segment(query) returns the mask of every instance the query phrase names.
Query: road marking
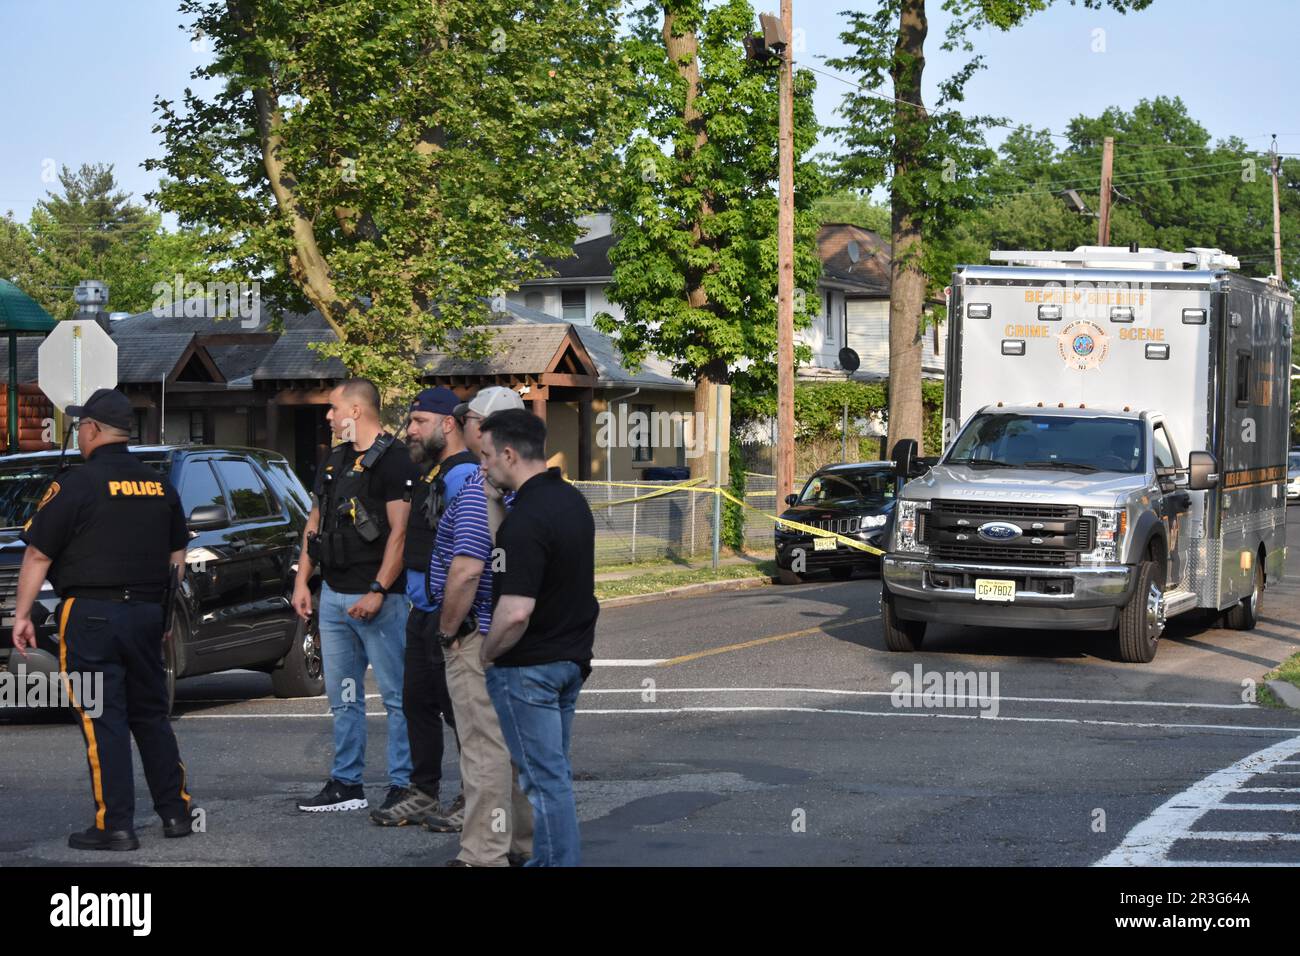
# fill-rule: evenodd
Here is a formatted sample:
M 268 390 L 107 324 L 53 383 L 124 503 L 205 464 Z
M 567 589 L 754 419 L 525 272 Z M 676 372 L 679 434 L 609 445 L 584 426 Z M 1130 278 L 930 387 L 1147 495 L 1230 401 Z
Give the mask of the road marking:
M 1220 730 L 1234 732 L 1258 732 L 1294 734 L 1297 728 L 1293 726 L 1285 727 L 1148 722 L 1134 722 L 1096 719 L 1070 718 L 988 716 L 984 713 L 972 714 L 954 714 L 905 710 L 875 711 L 801 706 L 692 706 L 673 708 L 577 708 L 576 714 L 605 715 L 718 713 L 743 713 L 747 712 L 774 713 L 784 712 L 879 717 L 901 717 L 970 720 L 989 722 L 1048 723 L 1150 729 Z
M 626 667 L 657 666 L 665 663 L 666 659 L 595 659 L 591 661 L 592 667 Z
M 1118 846 L 1098 862 L 1097 866 L 1145 866 L 1169 863 L 1168 854 L 1178 840 L 1197 840 L 1202 836 L 1191 829 L 1207 813 L 1214 810 L 1252 805 L 1224 804 L 1224 799 L 1258 774 L 1271 771 L 1277 763 L 1294 757 L 1300 748 L 1300 737 L 1292 737 L 1247 756 L 1226 768 L 1212 773 L 1158 807 L 1151 815 L 1131 829 Z M 1252 865 L 1244 862 L 1238 865 Z
M 1185 838 L 1193 840 L 1209 840 L 1239 842 L 1284 841 L 1300 841 L 1300 834 L 1294 833 L 1272 832 L 1222 831 L 1198 831 L 1190 834 Z
M 865 617 L 837 623 L 820 625 L 800 630 L 720 647 L 671 658 L 662 662 L 662 666 L 672 666 L 706 657 L 745 649 L 766 644 L 825 632 L 827 630 L 843 628 L 879 619 L 879 615 Z
M 1239 703 L 1235 704 L 1205 703 L 1186 701 L 1133 701 L 1101 699 L 1050 698 L 1000 696 L 989 699 L 1000 701 L 1039 703 L 1057 703 L 1091 705 L 1135 706 L 1238 710 L 1263 710 L 1258 704 Z M 785 687 L 739 687 L 676 688 L 656 687 L 656 693 L 799 693 L 845 696 L 892 697 L 897 691 L 873 691 L 825 688 Z M 606 689 L 584 688 L 582 694 L 644 694 L 647 688 L 639 687 L 622 689 Z M 945 700 L 954 699 L 951 695 L 939 695 Z

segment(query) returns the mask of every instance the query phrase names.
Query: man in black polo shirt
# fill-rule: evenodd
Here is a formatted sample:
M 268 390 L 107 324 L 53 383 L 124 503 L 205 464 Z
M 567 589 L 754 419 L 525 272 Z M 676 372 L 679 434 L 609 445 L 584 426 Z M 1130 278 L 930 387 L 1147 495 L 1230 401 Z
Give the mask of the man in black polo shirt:
M 594 593 L 594 521 L 584 496 L 564 480 L 559 468 L 546 468 L 544 422 L 523 409 L 496 412 L 481 423 L 483 469 L 489 482 L 502 490 L 516 492 L 513 505 L 497 533 L 496 545 L 503 553 L 504 570 L 494 576 L 494 609 L 491 628 L 481 647 L 488 689 L 524 790 L 534 810 L 533 855 L 529 866 L 577 866 L 580 861 L 580 842 L 569 755 L 570 732 L 579 692 L 591 669 L 595 627 L 599 609 Z

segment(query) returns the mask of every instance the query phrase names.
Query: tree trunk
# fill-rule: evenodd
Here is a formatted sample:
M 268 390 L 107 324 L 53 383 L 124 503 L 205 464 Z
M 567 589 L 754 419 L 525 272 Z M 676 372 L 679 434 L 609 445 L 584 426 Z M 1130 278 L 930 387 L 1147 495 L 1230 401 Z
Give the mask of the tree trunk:
M 685 96 L 682 115 L 685 125 L 696 133 L 694 143 L 685 151 L 698 152 L 707 142 L 707 133 L 703 117 L 696 105 L 700 80 L 697 37 L 693 31 L 678 33 L 677 16 L 665 2 L 662 35 L 667 56 L 685 83 Z M 713 384 L 724 380 L 725 367 L 715 361 L 700 371 L 696 377 L 695 406 L 696 422 L 711 422 L 714 415 L 714 401 Z M 703 286 L 703 274 L 687 274 L 687 302 L 694 309 L 706 309 L 710 306 Z M 697 245 L 704 241 L 702 221 L 713 213 L 706 193 L 701 198 L 697 217 L 690 228 L 693 240 Z M 712 475 L 713 459 L 711 452 L 688 459 L 691 478 L 706 477 Z
M 928 29 L 924 0 L 903 0 L 899 31 L 891 72 L 894 84 L 895 109 L 895 157 L 891 204 L 892 253 L 889 328 L 889 409 L 887 453 L 891 453 L 896 441 L 912 438 L 924 454 L 921 373 L 922 342 L 920 324 L 927 282 L 921 264 L 923 238 L 920 221 L 909 201 L 909 191 L 902 187 L 924 161 L 927 130 L 921 87 L 924 67 L 924 44 Z

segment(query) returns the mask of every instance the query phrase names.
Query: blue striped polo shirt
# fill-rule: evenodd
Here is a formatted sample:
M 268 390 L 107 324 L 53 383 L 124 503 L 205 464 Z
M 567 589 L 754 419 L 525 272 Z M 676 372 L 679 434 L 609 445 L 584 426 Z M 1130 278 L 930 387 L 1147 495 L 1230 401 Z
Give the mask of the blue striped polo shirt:
M 484 562 L 484 569 L 478 583 L 474 604 L 481 632 L 488 633 L 492 611 L 492 541 L 488 519 L 487 503 L 481 470 L 476 469 L 467 476 L 459 493 L 451 500 L 439 521 L 428 574 L 428 588 L 435 606 L 440 606 L 445 589 L 448 571 L 455 556 L 468 556 Z

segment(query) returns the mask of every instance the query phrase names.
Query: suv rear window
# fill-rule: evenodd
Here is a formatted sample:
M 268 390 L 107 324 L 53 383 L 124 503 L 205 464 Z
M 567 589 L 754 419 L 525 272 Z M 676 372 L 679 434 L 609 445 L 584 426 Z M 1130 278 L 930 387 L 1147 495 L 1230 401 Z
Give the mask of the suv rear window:
M 197 507 L 217 505 L 226 507 L 226 500 L 221 487 L 206 460 L 189 461 L 183 469 L 181 485 L 179 492 L 184 513 L 187 519 Z
M 0 528 L 21 528 L 33 515 L 47 487 L 59 470 L 57 456 L 44 460 L 0 467 Z M 170 478 L 170 460 L 141 458 L 146 463 L 158 470 L 164 478 Z M 67 460 L 69 468 L 79 467 L 83 462 L 78 455 Z
M 240 459 L 220 459 L 214 463 L 230 495 L 234 510 L 233 521 L 247 520 L 267 517 L 279 510 L 273 506 L 264 482 L 247 461 Z

